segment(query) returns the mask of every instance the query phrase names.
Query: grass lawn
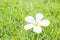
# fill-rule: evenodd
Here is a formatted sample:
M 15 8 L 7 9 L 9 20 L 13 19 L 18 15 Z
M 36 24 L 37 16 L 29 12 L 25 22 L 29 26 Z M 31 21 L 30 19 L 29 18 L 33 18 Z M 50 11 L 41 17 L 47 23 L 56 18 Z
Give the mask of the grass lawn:
M 60 40 L 60 0 L 0 0 L 0 40 Z M 26 25 L 27 24 L 25 20 L 25 17 L 30 15 L 34 17 L 36 17 L 34 16 L 38 13 L 42 13 L 44 16 L 44 20 L 46 17 L 49 21 L 50 19 L 50 25 L 47 27 L 42 27 L 42 32 L 39 34 L 38 34 L 34 32 L 33 31 L 32 29 L 27 31 L 24 29 L 24 25 Z

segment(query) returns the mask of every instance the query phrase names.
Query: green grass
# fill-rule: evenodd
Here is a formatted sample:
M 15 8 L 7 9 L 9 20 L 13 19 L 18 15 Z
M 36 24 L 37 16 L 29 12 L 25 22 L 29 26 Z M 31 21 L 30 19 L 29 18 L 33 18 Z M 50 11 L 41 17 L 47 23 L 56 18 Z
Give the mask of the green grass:
M 60 0 L 0 0 L 0 40 L 60 40 Z M 42 13 L 45 17 L 43 18 L 46 18 L 50 20 L 50 24 L 47 28 L 43 27 L 41 28 L 43 29 L 41 33 L 40 34 L 34 33 L 32 29 L 27 31 L 25 30 L 24 29 L 24 25 L 28 24 L 25 22 L 25 17 L 29 15 L 36 17 L 35 16 L 37 12 L 38 14 L 38 12 Z

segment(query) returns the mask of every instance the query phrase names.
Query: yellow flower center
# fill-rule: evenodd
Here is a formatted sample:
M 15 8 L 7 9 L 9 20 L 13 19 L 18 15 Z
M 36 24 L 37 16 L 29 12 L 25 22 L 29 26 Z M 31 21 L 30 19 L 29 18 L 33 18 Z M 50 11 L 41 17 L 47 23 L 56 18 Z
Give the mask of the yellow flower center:
M 38 21 L 37 23 L 36 21 L 34 25 L 37 27 L 38 27 L 39 23 L 38 25 Z

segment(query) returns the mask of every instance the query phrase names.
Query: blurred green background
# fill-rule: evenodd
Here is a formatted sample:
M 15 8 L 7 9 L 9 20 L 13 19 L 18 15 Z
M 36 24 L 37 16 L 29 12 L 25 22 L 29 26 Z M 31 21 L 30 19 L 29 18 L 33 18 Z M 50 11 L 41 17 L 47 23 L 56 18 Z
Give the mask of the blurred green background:
M 60 0 L 0 0 L 0 40 L 60 40 Z M 39 34 L 35 33 L 34 33 L 32 29 L 27 31 L 25 30 L 24 29 L 24 25 L 28 24 L 25 22 L 25 17 L 29 15 L 34 16 L 35 18 L 35 16 L 38 12 L 43 14 L 44 16 L 44 18 L 46 18 L 50 20 L 50 25 L 46 28 L 47 27 L 42 27 L 42 33 Z

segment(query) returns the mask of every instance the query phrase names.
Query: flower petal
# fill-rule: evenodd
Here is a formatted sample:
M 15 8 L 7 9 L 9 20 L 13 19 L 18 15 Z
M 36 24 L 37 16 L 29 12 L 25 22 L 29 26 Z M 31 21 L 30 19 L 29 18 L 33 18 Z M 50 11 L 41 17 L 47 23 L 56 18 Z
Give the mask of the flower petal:
M 27 30 L 31 29 L 33 26 L 33 24 L 28 24 L 24 26 L 24 29 Z
M 25 19 L 26 22 L 33 23 L 35 22 L 34 18 L 31 16 L 27 16 Z
M 36 21 L 41 21 L 41 20 L 43 17 L 44 16 L 40 13 L 36 14 Z
M 33 31 L 37 33 L 41 33 L 42 32 L 42 28 L 40 27 L 35 27 L 34 26 Z
M 46 19 L 44 20 L 42 20 L 41 25 L 42 26 L 48 26 L 50 23 L 50 21 Z

